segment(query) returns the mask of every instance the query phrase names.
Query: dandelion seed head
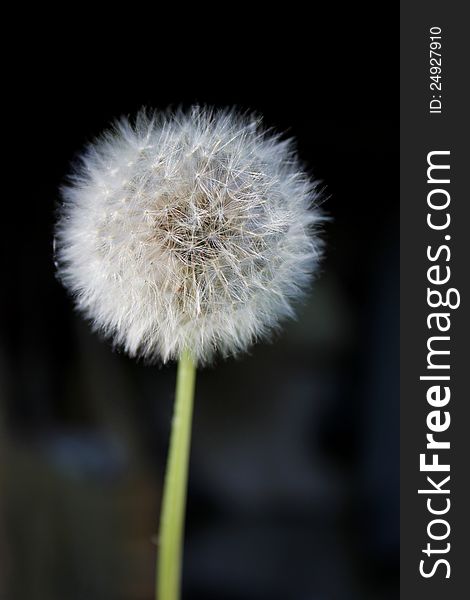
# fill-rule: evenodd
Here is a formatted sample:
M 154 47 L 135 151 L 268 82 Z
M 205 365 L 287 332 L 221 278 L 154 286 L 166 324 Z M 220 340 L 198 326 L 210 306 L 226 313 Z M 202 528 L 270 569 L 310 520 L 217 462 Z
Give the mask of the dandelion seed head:
M 225 357 L 245 350 L 255 341 L 268 335 L 284 318 L 293 315 L 292 302 L 302 294 L 318 266 L 321 244 L 315 228 L 323 218 L 318 208 L 316 186 L 301 168 L 290 141 L 263 129 L 260 119 L 231 111 L 194 107 L 191 111 L 159 114 L 139 113 L 134 121 L 123 119 L 84 152 L 64 191 L 56 233 L 56 253 L 59 277 L 74 296 L 77 308 L 102 332 L 131 355 L 153 362 L 176 359 L 186 347 L 200 364 L 209 362 L 217 352 Z

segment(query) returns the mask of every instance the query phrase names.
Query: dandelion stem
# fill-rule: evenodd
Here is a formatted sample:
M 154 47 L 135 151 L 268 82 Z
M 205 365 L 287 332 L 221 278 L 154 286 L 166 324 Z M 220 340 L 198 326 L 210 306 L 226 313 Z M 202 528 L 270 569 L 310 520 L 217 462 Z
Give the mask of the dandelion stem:
M 184 524 L 186 500 L 194 392 L 196 372 L 196 367 L 189 351 L 184 351 L 179 359 L 177 377 L 175 401 L 169 452 L 167 462 L 160 521 L 159 546 L 157 556 L 157 567 L 156 596 L 157 600 L 179 600 L 182 568 Z

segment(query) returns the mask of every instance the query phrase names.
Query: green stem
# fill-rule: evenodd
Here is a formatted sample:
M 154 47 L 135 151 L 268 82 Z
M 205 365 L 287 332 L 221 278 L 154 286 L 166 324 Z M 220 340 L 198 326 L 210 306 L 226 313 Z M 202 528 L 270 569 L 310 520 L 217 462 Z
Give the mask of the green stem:
M 188 351 L 184 351 L 181 356 L 178 365 L 174 412 L 163 494 L 160 522 L 159 546 L 157 554 L 157 567 L 156 596 L 157 600 L 179 600 L 182 565 L 182 555 L 189 458 L 194 391 L 195 386 L 196 366 Z

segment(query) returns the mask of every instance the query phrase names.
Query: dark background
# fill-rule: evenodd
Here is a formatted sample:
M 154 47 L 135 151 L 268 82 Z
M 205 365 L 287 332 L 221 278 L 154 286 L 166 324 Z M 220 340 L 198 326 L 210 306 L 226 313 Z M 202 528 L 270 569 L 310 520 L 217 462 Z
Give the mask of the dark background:
M 181 6 L 173 15 L 130 7 L 114 21 L 70 11 L 59 25 L 43 15 L 30 15 L 27 26 L 18 29 L 16 62 L 12 64 L 14 113 L 7 113 L 6 125 L 14 125 L 12 165 L 3 176 L 14 184 L 2 203 L 11 210 L 2 227 L 5 254 L 0 365 L 2 400 L 0 407 L 0 597 L 9 600 L 147 600 L 152 598 L 156 533 L 172 406 L 175 366 L 148 368 L 110 350 L 73 311 L 72 302 L 54 276 L 52 237 L 60 186 L 76 153 L 117 116 L 134 113 L 140 107 L 188 106 L 195 102 L 252 109 L 264 114 L 266 124 L 295 137 L 301 159 L 326 188 L 325 209 L 333 220 L 325 226 L 326 254 L 322 274 L 297 316 L 271 344 L 260 344 L 243 358 L 223 362 L 198 373 L 188 504 L 183 591 L 186 600 L 314 600 L 385 599 L 398 597 L 398 97 L 397 18 L 381 5 L 379 14 L 366 5 L 349 12 L 333 4 L 330 15 L 312 8 L 312 14 L 280 15 L 276 25 L 267 13 L 259 19 L 241 7 L 226 7 L 226 16 L 201 11 L 198 21 Z

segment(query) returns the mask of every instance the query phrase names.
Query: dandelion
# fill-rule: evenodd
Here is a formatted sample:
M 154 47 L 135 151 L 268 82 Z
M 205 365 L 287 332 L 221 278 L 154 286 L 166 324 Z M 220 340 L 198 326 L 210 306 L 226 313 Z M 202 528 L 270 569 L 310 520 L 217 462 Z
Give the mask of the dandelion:
M 175 409 L 162 509 L 157 587 L 160 600 L 173 600 L 178 598 L 195 366 L 207 364 L 218 354 L 224 357 L 238 354 L 276 328 L 283 319 L 293 315 L 292 302 L 304 292 L 318 266 L 321 246 L 315 227 L 323 220 L 318 208 L 315 183 L 303 172 L 290 141 L 264 129 L 259 117 L 223 110 L 194 107 L 191 111 L 160 114 L 139 113 L 133 123 L 124 118 L 83 153 L 63 193 L 63 202 L 56 230 L 56 254 L 59 277 L 74 296 L 76 307 L 91 321 L 92 326 L 133 357 L 140 357 L 149 363 L 179 360 Z

